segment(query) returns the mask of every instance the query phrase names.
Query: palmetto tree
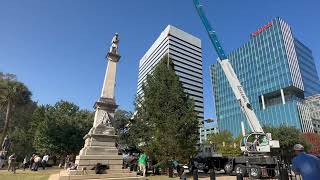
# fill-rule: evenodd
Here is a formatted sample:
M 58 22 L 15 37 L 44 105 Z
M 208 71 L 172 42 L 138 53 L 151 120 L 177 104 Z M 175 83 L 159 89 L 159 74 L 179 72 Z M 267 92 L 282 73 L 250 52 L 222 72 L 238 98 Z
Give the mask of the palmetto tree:
M 1 73 L 0 80 L 0 107 L 6 110 L 5 121 L 2 133 L 2 138 L 1 136 L 0 142 L 2 143 L 6 135 L 7 134 L 11 116 L 16 106 L 20 105 L 25 104 L 31 101 L 31 93 L 26 86 L 22 83 L 17 81 L 15 75 L 9 74 L 5 74 Z

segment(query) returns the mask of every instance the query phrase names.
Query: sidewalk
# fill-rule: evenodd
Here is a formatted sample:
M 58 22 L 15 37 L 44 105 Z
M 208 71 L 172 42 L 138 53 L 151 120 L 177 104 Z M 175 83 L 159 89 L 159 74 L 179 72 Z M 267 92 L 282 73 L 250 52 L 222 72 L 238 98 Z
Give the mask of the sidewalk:
M 236 176 L 219 176 L 221 177 L 216 177 L 217 180 L 236 180 Z M 208 177 L 204 178 L 199 178 L 199 180 L 210 180 L 210 178 Z

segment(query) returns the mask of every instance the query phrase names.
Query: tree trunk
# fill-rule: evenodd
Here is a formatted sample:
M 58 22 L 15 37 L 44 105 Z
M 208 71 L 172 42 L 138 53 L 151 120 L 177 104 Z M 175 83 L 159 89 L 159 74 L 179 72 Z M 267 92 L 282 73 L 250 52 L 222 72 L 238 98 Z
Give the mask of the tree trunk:
M 6 115 L 5 122 L 3 130 L 2 136 L 0 140 L 2 146 L 2 144 L 4 139 L 7 134 L 8 129 L 10 120 L 11 110 L 12 108 L 11 101 L 8 101 Z

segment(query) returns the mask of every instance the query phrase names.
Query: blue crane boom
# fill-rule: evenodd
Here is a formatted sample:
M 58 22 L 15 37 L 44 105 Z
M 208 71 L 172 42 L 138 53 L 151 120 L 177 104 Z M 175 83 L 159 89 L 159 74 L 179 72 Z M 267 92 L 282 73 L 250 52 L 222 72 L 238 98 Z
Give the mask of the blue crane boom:
M 203 9 L 202 10 L 202 6 L 199 1 L 200 0 L 193 0 L 194 4 L 199 15 L 208 33 L 210 39 L 215 49 L 220 60 L 228 59 L 227 58 L 227 56 L 226 56 L 222 47 L 220 43 L 216 34 L 216 31 L 213 29 L 206 16 Z
M 201 19 L 208 33 L 210 39 L 217 53 L 219 58 L 218 62 L 221 66 L 223 71 L 226 76 L 229 83 L 233 91 L 236 98 L 239 102 L 242 110 L 247 119 L 252 132 L 263 132 L 263 130 L 256 115 L 253 110 L 250 103 L 248 98 L 233 68 L 225 54 L 219 41 L 215 31 L 210 24 L 204 13 L 202 6 L 199 2 L 199 0 L 193 0 L 194 4 Z
M 280 148 L 279 141 L 273 140 L 270 133 L 264 133 L 263 129 L 257 117 L 241 84 L 232 66 L 224 52 L 222 47 L 219 41 L 215 31 L 210 24 L 206 17 L 199 0 L 193 0 L 194 4 L 199 15 L 208 33 L 210 39 L 217 53 L 219 58 L 218 63 L 220 64 L 223 71 L 237 100 L 239 101 L 240 107 L 246 118 L 252 132 L 249 135 L 245 136 L 243 142 L 247 142 L 250 136 L 258 139 L 258 137 L 264 139 L 268 139 L 268 143 L 264 146 L 260 146 L 253 151 L 262 153 L 266 153 L 270 152 L 270 148 Z M 242 151 L 247 152 L 252 151 L 249 146 L 246 144 L 240 147 Z M 242 133 L 245 135 L 245 132 Z

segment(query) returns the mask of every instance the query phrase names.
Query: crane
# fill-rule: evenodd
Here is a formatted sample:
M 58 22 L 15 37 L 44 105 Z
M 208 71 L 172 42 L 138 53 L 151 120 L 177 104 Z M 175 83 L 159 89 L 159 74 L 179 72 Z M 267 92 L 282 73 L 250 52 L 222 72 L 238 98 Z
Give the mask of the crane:
M 244 136 L 240 144 L 241 150 L 246 153 L 265 153 L 270 152 L 270 148 L 280 148 L 279 141 L 273 140 L 270 133 L 265 133 L 255 113 L 243 88 L 241 84 L 220 43 L 217 36 L 216 31 L 212 27 L 208 20 L 200 3 L 199 0 L 192 0 L 195 6 L 199 16 L 208 33 L 209 38 L 215 49 L 219 58 L 218 61 L 229 83 L 236 98 L 240 105 L 240 107 L 248 123 L 251 130 L 250 134 Z M 253 141 L 259 142 L 260 146 L 252 146 L 254 142 Z M 248 142 L 252 141 L 252 143 Z

